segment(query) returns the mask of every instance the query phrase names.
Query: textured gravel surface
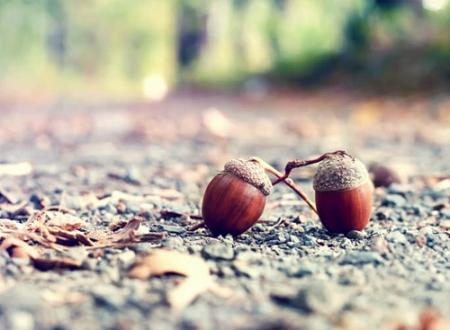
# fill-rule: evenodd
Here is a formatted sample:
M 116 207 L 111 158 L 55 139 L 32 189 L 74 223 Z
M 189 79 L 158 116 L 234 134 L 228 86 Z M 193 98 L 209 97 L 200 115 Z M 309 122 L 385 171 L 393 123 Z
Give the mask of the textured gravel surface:
M 256 103 L 242 102 L 225 98 L 203 98 L 195 101 L 182 97 L 158 106 L 138 105 L 99 107 L 61 105 L 40 109 L 11 107 L 3 109 L 0 121 L 0 161 L 4 163 L 28 162 L 32 166 L 31 173 L 18 176 L 0 175 L 0 190 L 9 196 L 0 198 L 0 218 L 23 222 L 37 209 L 54 205 L 72 210 L 75 216 L 100 229 L 116 221 L 131 219 L 137 215 L 144 217 L 140 232 L 166 232 L 166 237 L 160 241 L 121 248 L 106 248 L 103 255 L 88 253 L 84 247 L 71 247 L 70 256 L 84 264 L 80 270 L 36 270 L 28 262 L 10 257 L 6 251 L 0 252 L 0 329 L 356 329 L 418 329 L 419 319 L 430 312 L 449 318 L 450 276 L 450 103 L 447 99 L 407 102 L 396 100 L 342 101 L 338 103 L 290 100 Z M 369 226 L 362 232 L 355 231 L 344 235 L 332 235 L 323 228 L 315 215 L 285 185 L 276 186 L 269 197 L 261 221 L 240 237 L 212 237 L 205 228 L 190 233 L 186 228 L 199 222 L 191 216 L 199 214 L 202 193 L 209 181 L 228 159 L 259 156 L 281 170 L 289 159 L 306 158 L 336 149 L 346 149 L 367 164 L 377 161 L 397 169 L 403 181 L 375 191 L 374 211 Z M 173 313 L 164 301 L 167 292 L 180 277 L 171 275 L 142 280 L 128 278 L 127 271 L 140 255 L 157 247 L 163 247 L 201 256 L 208 264 L 215 280 L 228 294 L 205 292 L 181 313 Z M 315 171 L 312 167 L 295 172 L 294 179 L 313 197 L 311 179 Z M 92 203 L 93 197 L 114 196 L 107 204 Z

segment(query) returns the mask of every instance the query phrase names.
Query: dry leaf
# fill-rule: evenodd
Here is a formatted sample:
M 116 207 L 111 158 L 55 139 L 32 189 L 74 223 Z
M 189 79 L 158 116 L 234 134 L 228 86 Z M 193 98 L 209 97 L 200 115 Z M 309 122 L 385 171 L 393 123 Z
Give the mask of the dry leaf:
M 152 276 L 168 274 L 176 274 L 183 275 L 187 277 L 183 282 L 167 294 L 167 301 L 174 309 L 180 311 L 192 302 L 198 295 L 207 290 L 212 286 L 212 280 L 208 266 L 201 258 L 181 253 L 176 251 L 162 250 L 155 250 L 149 255 L 145 257 L 133 267 L 128 275 L 133 278 L 146 279 Z
M 125 224 L 120 223 L 113 226 L 113 228 L 121 228 L 117 230 L 112 232 L 93 232 L 89 234 L 90 239 L 96 242 L 88 249 L 95 249 L 109 247 L 124 247 L 133 244 L 143 242 L 149 242 L 162 239 L 167 235 L 164 233 L 150 233 L 138 234 L 139 228 L 142 221 L 141 217 L 136 217 Z
M 135 241 L 136 239 L 136 232 L 139 228 L 142 221 L 141 219 L 135 218 L 131 220 L 125 225 L 125 226 L 116 232 L 112 234 L 111 241 L 116 242 L 126 242 Z
M 56 237 L 56 242 L 59 244 L 67 246 L 84 245 L 89 246 L 93 246 L 94 244 L 85 234 L 77 231 L 77 232 L 72 233 L 72 232 L 60 229 L 55 229 L 49 228 L 49 232 Z
M 78 269 L 81 267 L 82 263 L 81 261 L 72 259 L 70 258 L 63 257 L 59 258 L 53 258 L 49 259 L 49 258 L 38 257 L 32 259 L 34 265 L 37 269 L 42 270 L 48 270 L 57 268 L 60 269 Z
M 8 237 L 3 240 L 0 246 L 0 248 L 7 251 L 11 257 L 25 259 L 30 258 L 34 258 L 38 256 L 38 252 L 34 248 L 30 246 L 25 242 L 17 238 L 13 237 Z

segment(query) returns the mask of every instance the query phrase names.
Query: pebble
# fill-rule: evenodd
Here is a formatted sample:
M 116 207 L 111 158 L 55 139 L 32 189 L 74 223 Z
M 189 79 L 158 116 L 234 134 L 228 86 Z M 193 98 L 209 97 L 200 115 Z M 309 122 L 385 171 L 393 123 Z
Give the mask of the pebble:
M 440 212 L 442 217 L 449 219 L 450 219 L 450 208 L 445 208 L 447 209 L 442 209 Z
M 312 313 L 330 316 L 336 314 L 342 307 L 345 300 L 345 296 L 337 286 L 324 282 L 313 282 L 301 288 L 292 302 L 295 307 L 307 313 Z
M 162 230 L 171 233 L 180 234 L 185 232 L 187 230 L 184 228 L 179 226 L 171 225 L 161 225 Z
M 352 251 L 345 254 L 340 263 L 344 265 L 346 264 L 357 265 L 369 264 L 373 264 L 377 265 L 383 263 L 383 259 L 379 254 L 375 252 L 365 251 Z
M 122 267 L 126 269 L 128 268 L 134 263 L 136 256 L 135 252 L 131 250 L 128 250 L 117 255 L 116 257 L 122 266 Z
M 242 260 L 235 260 L 233 263 L 233 267 L 236 271 L 238 275 L 242 275 L 246 276 L 250 278 L 255 278 L 259 277 L 261 273 L 260 269 L 254 266 L 253 266 L 246 262 Z
M 32 330 L 35 328 L 35 324 L 33 315 L 29 313 L 24 311 L 19 310 L 9 313 L 7 316 L 9 327 L 10 329 L 15 330 Z
M 382 202 L 382 205 L 388 207 L 403 207 L 406 203 L 406 199 L 400 195 L 394 194 L 390 194 L 392 195 L 387 195 Z
M 168 237 L 163 241 L 162 246 L 167 248 L 170 249 L 185 250 L 183 238 L 176 236 L 172 237 Z
M 361 240 L 365 238 L 366 236 L 366 234 L 364 232 L 356 230 L 351 230 L 353 231 L 349 231 L 346 235 L 349 239 L 357 240 Z
M 42 298 L 39 289 L 35 286 L 27 284 L 19 284 L 0 293 L 0 305 L 2 310 L 9 309 L 18 309 L 32 312 L 37 310 L 42 304 Z
M 339 277 L 338 282 L 343 285 L 357 285 L 361 286 L 365 284 L 366 280 L 365 276 L 363 272 L 357 269 L 353 268 L 347 270 L 340 273 L 338 279 Z
M 308 262 L 303 262 L 298 266 L 296 270 L 291 273 L 291 276 L 296 277 L 304 277 L 313 275 L 317 271 L 318 267 L 316 264 Z
M 203 255 L 207 258 L 211 259 L 226 260 L 233 260 L 235 256 L 235 253 L 233 249 L 230 245 L 219 242 L 212 242 L 206 244 L 203 249 Z
M 92 289 L 91 293 L 97 305 L 103 306 L 117 310 L 126 303 L 126 298 L 120 294 L 119 290 L 117 290 L 114 286 L 108 285 L 98 285 Z
M 407 244 L 408 242 L 407 238 L 401 232 L 397 231 L 392 231 L 394 232 L 391 232 L 386 235 L 386 239 L 387 241 L 402 244 Z

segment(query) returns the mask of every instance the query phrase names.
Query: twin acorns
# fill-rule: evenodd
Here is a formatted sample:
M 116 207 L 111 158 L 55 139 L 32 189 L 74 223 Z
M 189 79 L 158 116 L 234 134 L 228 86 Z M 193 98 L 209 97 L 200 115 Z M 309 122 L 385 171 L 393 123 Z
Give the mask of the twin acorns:
M 224 170 L 215 176 L 208 185 L 203 198 L 202 213 L 204 223 L 214 235 L 238 235 L 244 232 L 257 222 L 264 210 L 266 198 L 270 193 L 274 185 L 283 182 L 296 192 L 318 215 L 322 223 L 327 230 L 334 233 L 346 233 L 352 230 L 362 230 L 367 226 L 372 210 L 372 202 L 373 186 L 366 168 L 363 163 L 354 158 L 344 151 L 335 151 L 311 160 L 295 160 L 287 163 L 284 175 L 257 157 L 246 160 L 231 160 L 225 164 Z M 293 169 L 319 163 L 318 167 L 313 179 L 313 185 L 316 203 L 311 202 L 298 186 L 288 176 Z M 267 173 L 274 174 L 278 178 L 272 183 Z

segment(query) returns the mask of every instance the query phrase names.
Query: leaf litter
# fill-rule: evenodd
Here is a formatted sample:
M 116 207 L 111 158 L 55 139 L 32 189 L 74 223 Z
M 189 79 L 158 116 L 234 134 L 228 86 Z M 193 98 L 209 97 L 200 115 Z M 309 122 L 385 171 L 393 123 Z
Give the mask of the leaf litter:
M 118 228 L 99 230 L 92 230 L 83 219 L 75 216 L 71 210 L 50 207 L 32 214 L 25 223 L 20 223 L 6 219 L 0 220 L 0 236 L 1 242 L 0 249 L 7 251 L 11 257 L 31 260 L 34 267 L 40 270 L 61 269 L 77 269 L 82 267 L 83 260 L 74 259 L 65 255 L 74 247 L 97 250 L 107 248 L 120 248 L 143 242 L 149 242 L 158 241 L 165 237 L 165 233 L 137 233 L 143 220 L 141 217 L 135 217 Z M 62 255 L 48 255 L 50 250 Z
M 199 295 L 208 290 L 214 290 L 215 285 L 210 274 L 210 270 L 208 265 L 202 258 L 183 253 L 176 251 L 161 249 L 156 249 L 136 263 L 128 273 L 129 277 L 144 280 L 154 276 L 159 276 L 169 274 L 176 274 L 186 276 L 185 280 L 180 283 L 173 289 L 168 292 L 166 298 L 169 305 L 176 311 L 181 311 L 198 297 Z

